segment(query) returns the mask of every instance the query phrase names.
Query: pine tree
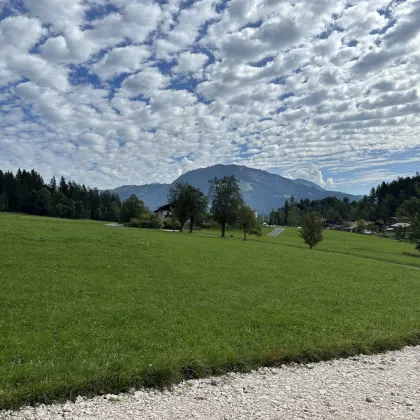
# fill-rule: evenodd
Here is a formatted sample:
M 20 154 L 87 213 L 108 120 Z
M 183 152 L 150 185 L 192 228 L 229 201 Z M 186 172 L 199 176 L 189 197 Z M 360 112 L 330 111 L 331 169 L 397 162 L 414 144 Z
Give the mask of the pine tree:
M 65 176 L 61 176 L 58 190 L 62 193 L 67 197 L 68 193 L 68 186 L 64 177 Z

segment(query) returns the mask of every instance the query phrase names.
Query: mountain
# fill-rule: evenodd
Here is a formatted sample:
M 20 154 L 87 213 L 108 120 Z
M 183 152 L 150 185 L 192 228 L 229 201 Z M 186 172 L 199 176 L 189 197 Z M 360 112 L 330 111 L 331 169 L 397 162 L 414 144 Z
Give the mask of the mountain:
M 149 208 L 154 209 L 167 202 L 167 196 L 170 186 L 178 182 L 186 182 L 200 189 L 208 195 L 208 181 L 215 177 L 220 178 L 227 175 L 233 175 L 239 179 L 242 193 L 247 204 L 261 214 L 267 214 L 273 209 L 277 209 L 283 205 L 285 201 L 293 195 L 297 201 L 307 198 L 311 200 L 334 196 L 340 199 L 347 197 L 350 201 L 362 199 L 361 197 L 339 192 L 326 190 L 314 183 L 301 179 L 293 180 L 261 170 L 235 165 L 217 165 L 193 170 L 182 175 L 171 184 L 152 184 L 140 186 L 123 186 L 111 191 L 119 194 L 123 201 L 132 194 L 136 194 Z
M 127 199 L 134 193 L 139 199 L 143 200 L 148 207 L 153 210 L 166 203 L 167 199 L 168 192 L 171 184 L 166 184 L 152 183 L 154 184 L 140 185 L 142 186 L 132 185 L 125 185 L 112 190 L 113 193 L 117 193 L 120 197 L 122 201 Z
M 319 186 L 319 185 L 307 180 L 301 179 L 295 179 L 294 182 L 299 184 L 302 185 L 315 188 L 319 190 L 320 191 L 326 191 L 325 189 Z

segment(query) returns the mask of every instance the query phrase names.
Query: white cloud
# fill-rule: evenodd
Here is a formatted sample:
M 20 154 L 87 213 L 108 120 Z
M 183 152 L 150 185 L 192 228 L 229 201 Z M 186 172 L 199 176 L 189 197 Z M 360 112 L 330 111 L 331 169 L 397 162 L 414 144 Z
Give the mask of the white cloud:
M 158 69 L 154 67 L 150 67 L 143 70 L 135 75 L 129 77 L 125 80 L 123 84 L 123 88 L 128 92 L 130 96 L 134 96 L 142 94 L 149 96 L 154 92 L 159 89 L 166 87 L 169 83 L 169 78 L 161 73 Z
M 116 48 L 108 53 L 98 62 L 93 65 L 91 69 L 95 73 L 103 80 L 106 80 L 122 73 L 131 73 L 139 69 L 141 65 L 150 55 L 150 49 L 146 46 L 126 46 L 128 47 Z
M 177 62 L 177 66 L 173 69 L 177 72 L 194 72 L 202 68 L 206 64 L 209 59 L 207 55 L 202 53 L 194 54 L 187 51 L 179 55 Z
M 0 21 L 0 49 L 2 50 L 6 48 L 14 47 L 21 51 L 27 50 L 33 46 L 46 32 L 38 20 L 29 18 L 25 16 L 12 16 Z
M 395 155 L 415 153 L 420 145 L 419 98 L 420 80 L 419 1 L 391 2 L 389 16 L 377 11 L 389 6 L 390 0 L 315 1 L 305 0 L 232 0 L 223 8 L 212 0 L 200 0 L 188 5 L 175 0 L 161 4 L 146 0 L 24 0 L 24 7 L 14 7 L 12 15 L 0 22 L 0 100 L 3 108 L 0 126 L 0 168 L 5 169 L 26 165 L 37 167 L 48 178 L 54 168 L 81 182 L 106 187 L 122 184 L 172 180 L 181 171 L 217 163 L 234 162 L 260 168 L 269 168 L 313 181 L 326 188 L 353 182 L 346 169 L 367 171 L 370 165 L 382 165 L 380 174 L 387 173 L 386 165 L 396 165 Z M 96 171 L 88 171 L 93 162 L 98 164 Z M 334 179 L 324 179 L 325 173 L 332 173 Z M 405 166 L 401 158 L 397 165 Z
M 310 181 L 326 189 L 332 189 L 335 187 L 335 183 L 332 177 L 327 178 L 324 182 L 322 171 L 320 167 L 316 165 L 312 165 L 307 168 L 300 169 L 293 174 L 292 179 L 302 179 Z

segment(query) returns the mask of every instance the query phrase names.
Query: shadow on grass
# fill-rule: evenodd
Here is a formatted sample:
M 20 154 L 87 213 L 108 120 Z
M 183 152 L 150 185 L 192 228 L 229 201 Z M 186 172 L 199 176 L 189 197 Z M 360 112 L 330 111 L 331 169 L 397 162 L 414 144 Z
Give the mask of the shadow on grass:
M 416 269 L 420 269 L 420 266 L 401 263 L 401 262 L 394 261 L 384 258 L 375 258 L 371 256 L 366 256 L 349 252 L 333 250 L 314 248 L 313 251 L 329 253 L 342 255 L 346 255 L 361 258 L 375 261 L 379 261 L 387 263 L 404 267 Z M 303 249 L 309 249 L 309 247 L 304 245 L 281 243 L 270 242 L 264 241 L 260 241 L 257 239 L 253 238 L 248 241 L 254 241 L 263 244 L 278 246 L 284 246 L 292 248 Z M 411 257 L 420 258 L 420 253 L 419 255 L 412 253 L 404 252 L 400 255 L 410 256 Z M 356 249 L 366 251 L 366 249 L 362 248 L 353 248 Z
M 79 395 L 90 397 L 111 393 L 127 392 L 131 388 L 154 388 L 161 389 L 168 388 L 184 380 L 195 379 L 213 376 L 218 376 L 231 372 L 247 373 L 260 367 L 278 367 L 282 365 L 293 363 L 306 363 L 324 361 L 339 358 L 346 358 L 362 354 L 375 354 L 393 350 L 398 350 L 407 345 L 420 345 L 420 331 L 405 337 L 388 338 L 362 343 L 349 343 L 330 346 L 326 348 L 314 348 L 288 353 L 280 349 L 274 349 L 246 359 L 232 357 L 208 362 L 196 360 L 186 360 L 166 366 L 150 367 L 131 376 L 118 370 L 97 377 L 71 384 L 53 384 L 19 388 L 8 395 L 0 394 L 0 409 L 17 409 L 23 405 L 50 404 L 70 400 L 74 401 Z
M 411 257 L 418 258 L 420 259 L 420 253 L 414 254 L 416 253 L 404 252 L 403 251 L 403 255 Z

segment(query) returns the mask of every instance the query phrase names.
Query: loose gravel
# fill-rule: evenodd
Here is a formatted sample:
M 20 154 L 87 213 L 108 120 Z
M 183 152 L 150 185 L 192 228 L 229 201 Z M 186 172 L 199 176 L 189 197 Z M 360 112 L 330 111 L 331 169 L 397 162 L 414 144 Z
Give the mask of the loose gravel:
M 373 356 L 364 356 L 306 365 L 291 365 L 276 369 L 264 368 L 249 374 L 228 374 L 222 377 L 202 379 L 183 382 L 169 391 L 143 390 L 117 395 L 108 395 L 87 399 L 79 396 L 75 403 L 68 402 L 59 405 L 28 407 L 16 412 L 0 412 L 0 419 L 41 419 L 45 420 L 68 419 L 169 419 L 329 419 L 367 419 L 371 420 L 420 419 L 420 346 Z

